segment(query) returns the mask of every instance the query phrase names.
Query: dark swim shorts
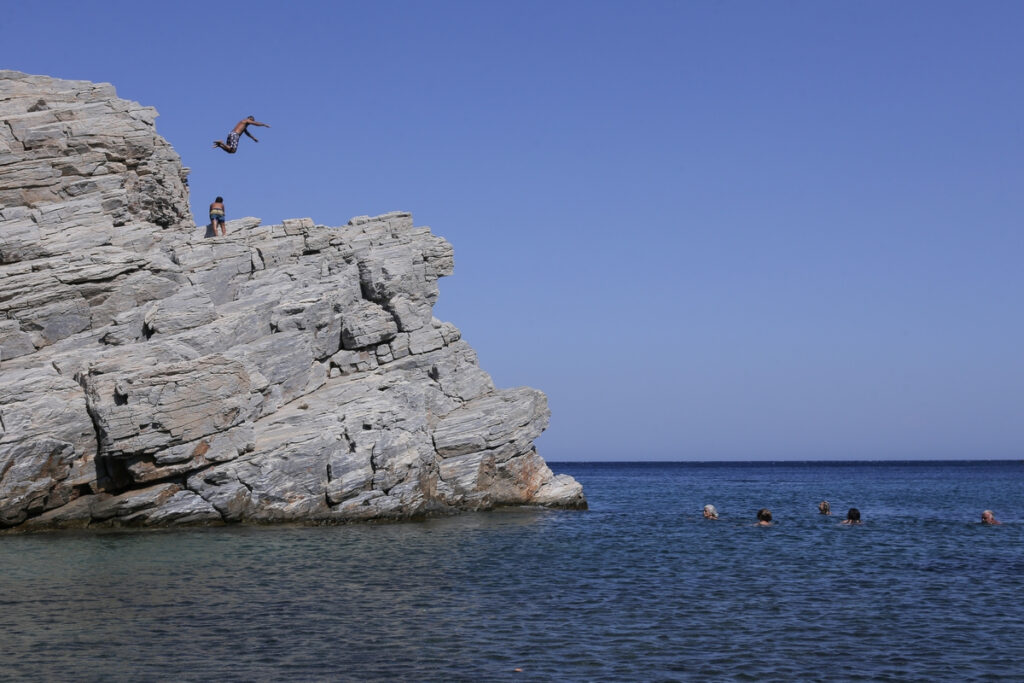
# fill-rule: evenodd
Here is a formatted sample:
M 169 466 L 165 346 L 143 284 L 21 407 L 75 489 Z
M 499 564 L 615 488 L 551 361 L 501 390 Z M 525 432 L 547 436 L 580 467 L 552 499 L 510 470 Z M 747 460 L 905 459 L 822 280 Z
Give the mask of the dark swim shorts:
M 227 137 L 226 146 L 232 149 L 237 149 L 238 143 L 240 138 L 240 134 L 235 132 L 230 132 Z

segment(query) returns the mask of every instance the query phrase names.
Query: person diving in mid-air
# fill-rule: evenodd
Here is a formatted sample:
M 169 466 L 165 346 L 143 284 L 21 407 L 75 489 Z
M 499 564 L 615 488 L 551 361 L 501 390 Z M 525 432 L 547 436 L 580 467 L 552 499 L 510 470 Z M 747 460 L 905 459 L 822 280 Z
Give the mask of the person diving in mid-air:
M 241 134 L 245 134 L 256 142 L 259 141 L 248 130 L 248 126 L 271 127 L 266 123 L 256 121 L 253 116 L 249 116 L 236 124 L 227 137 L 226 143 L 220 140 L 214 141 L 213 147 L 218 147 L 230 154 L 234 154 L 237 150 Z

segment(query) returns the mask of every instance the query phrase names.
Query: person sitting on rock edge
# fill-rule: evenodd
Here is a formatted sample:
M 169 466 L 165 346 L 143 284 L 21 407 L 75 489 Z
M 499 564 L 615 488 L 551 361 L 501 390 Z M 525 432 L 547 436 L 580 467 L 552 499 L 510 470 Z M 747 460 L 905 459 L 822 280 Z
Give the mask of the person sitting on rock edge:
M 220 235 L 226 236 L 225 215 L 225 208 L 223 202 L 223 197 L 217 196 L 214 202 L 210 204 L 209 210 L 209 214 L 213 237 L 218 235 L 217 227 L 220 226 Z
M 213 142 L 213 147 L 218 147 L 230 154 L 234 154 L 237 150 L 240 137 L 243 133 L 258 143 L 258 141 L 248 130 L 248 126 L 252 125 L 262 127 L 271 127 L 268 124 L 256 121 L 252 115 L 237 123 L 227 137 L 227 143 L 219 140 Z

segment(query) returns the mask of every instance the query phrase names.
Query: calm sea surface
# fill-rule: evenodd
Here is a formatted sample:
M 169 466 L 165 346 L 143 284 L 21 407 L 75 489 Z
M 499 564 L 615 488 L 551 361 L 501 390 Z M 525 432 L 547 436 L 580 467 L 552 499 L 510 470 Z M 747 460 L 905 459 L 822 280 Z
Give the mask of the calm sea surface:
M 411 681 L 552 680 L 1024 680 L 1024 463 L 930 463 L 558 464 L 552 468 L 581 480 L 592 506 L 589 512 L 521 510 L 466 515 L 426 522 L 317 528 L 229 528 L 141 533 L 75 534 L 0 537 L 0 680 L 407 680 Z M 769 529 L 751 525 L 757 508 L 770 507 L 777 523 Z M 858 528 L 837 524 L 850 506 L 859 507 L 866 522 Z M 988 528 L 976 523 L 983 509 L 992 508 L 1004 525 Z M 702 504 L 715 503 L 723 519 L 712 523 L 699 517 Z M 831 500 L 834 517 L 818 516 L 816 503 Z

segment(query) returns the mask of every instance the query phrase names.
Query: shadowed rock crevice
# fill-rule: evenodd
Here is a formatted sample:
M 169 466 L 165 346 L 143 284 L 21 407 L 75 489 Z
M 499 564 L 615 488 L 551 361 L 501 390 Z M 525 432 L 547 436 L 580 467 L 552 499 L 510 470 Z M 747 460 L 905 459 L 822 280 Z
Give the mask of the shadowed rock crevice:
M 295 521 L 322 523 L 381 518 L 403 518 L 515 504 L 585 507 L 582 489 L 572 478 L 552 474 L 532 444 L 548 424 L 549 414 L 544 394 L 531 388 L 497 389 L 455 326 L 432 317 L 440 279 L 454 270 L 452 245 L 402 212 L 357 217 L 337 228 L 302 218 L 266 226 L 253 217 L 227 222 L 228 236 L 205 239 L 188 216 L 187 170 L 155 129 L 155 110 L 117 98 L 111 86 L 0 71 L 0 347 L 0 528 L 25 529 Z

